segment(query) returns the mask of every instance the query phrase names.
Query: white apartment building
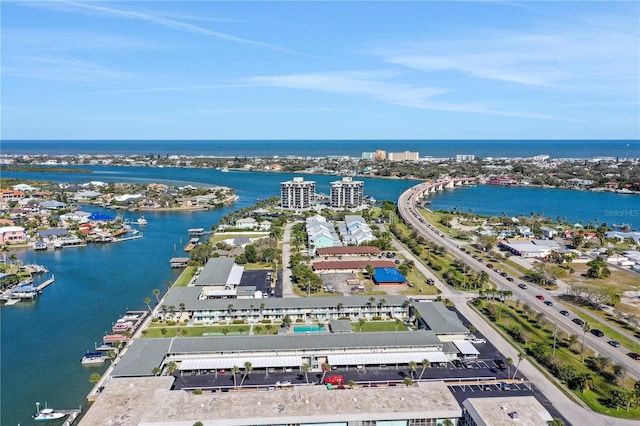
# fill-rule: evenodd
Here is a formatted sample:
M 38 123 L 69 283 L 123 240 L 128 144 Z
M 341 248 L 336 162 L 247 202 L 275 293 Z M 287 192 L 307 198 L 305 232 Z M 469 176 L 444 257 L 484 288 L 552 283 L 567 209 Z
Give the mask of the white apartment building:
M 294 177 L 292 181 L 281 182 L 281 195 L 280 204 L 283 209 L 305 209 L 310 207 L 314 204 L 316 183 L 314 181 L 306 181 L 301 177 Z
M 362 205 L 364 193 L 363 191 L 364 185 L 364 181 L 353 181 L 351 177 L 343 177 L 341 181 L 337 181 L 331 182 L 331 208 L 354 208 Z
M 392 152 L 388 153 L 388 159 L 391 161 L 418 161 L 419 159 L 419 153 L 417 152 L 405 151 L 403 152 L 398 152 L 396 153 Z

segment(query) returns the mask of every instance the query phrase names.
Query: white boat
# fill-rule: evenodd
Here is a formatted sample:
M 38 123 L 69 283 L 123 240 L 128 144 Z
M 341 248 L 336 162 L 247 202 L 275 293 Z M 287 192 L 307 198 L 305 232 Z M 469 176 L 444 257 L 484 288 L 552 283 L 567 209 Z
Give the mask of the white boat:
M 45 408 L 36 413 L 32 418 L 37 422 L 44 422 L 57 420 L 63 418 L 68 414 L 62 412 L 56 411 L 50 408 Z
M 83 364 L 101 364 L 105 362 L 108 358 L 105 354 L 99 351 L 97 352 L 87 352 L 83 357 L 81 360 L 82 365 Z
M 142 216 L 137 219 L 137 224 L 140 225 L 146 225 L 148 223 L 144 216 Z
M 132 234 L 135 235 L 139 234 L 139 230 L 135 230 L 131 231 Z

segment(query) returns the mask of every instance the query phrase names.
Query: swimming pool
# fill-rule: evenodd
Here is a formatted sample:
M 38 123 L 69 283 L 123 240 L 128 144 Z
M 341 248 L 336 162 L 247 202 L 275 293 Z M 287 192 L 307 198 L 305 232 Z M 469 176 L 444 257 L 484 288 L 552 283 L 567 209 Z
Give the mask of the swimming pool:
M 320 326 L 316 325 L 306 325 L 304 326 L 294 326 L 294 333 L 312 333 L 310 332 L 316 333 L 324 330 L 324 327 L 321 328 Z

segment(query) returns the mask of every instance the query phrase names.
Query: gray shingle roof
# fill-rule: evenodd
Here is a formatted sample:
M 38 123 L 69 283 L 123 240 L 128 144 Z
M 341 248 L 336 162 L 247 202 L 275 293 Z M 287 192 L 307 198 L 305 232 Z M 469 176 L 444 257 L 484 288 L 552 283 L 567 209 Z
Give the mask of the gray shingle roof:
M 159 338 L 157 339 L 137 339 L 132 342 L 125 353 L 114 368 L 111 374 L 112 377 L 135 376 L 149 376 L 153 375 L 152 371 L 155 367 L 159 367 L 166 355 L 171 343 L 171 339 L 167 338 Z
M 210 258 L 194 283 L 195 286 L 216 285 L 225 285 L 230 274 L 235 261 L 231 258 Z
M 431 346 L 441 347 L 442 343 L 432 331 L 420 331 L 418 332 L 381 332 L 359 333 L 312 333 L 308 334 L 304 333 L 280 335 L 271 335 L 194 337 L 181 337 L 173 338 L 167 352 L 171 354 L 201 353 L 242 352 L 272 352 L 282 350 L 305 350 L 310 351 L 317 350 L 338 349 L 342 350 L 346 348 L 361 349 L 389 347 L 394 348 L 415 348 Z
M 425 303 L 415 303 L 412 305 L 426 323 L 430 330 L 432 330 L 437 334 L 453 334 L 468 333 L 468 329 L 463 325 L 456 313 L 449 310 L 440 302 L 429 302 Z

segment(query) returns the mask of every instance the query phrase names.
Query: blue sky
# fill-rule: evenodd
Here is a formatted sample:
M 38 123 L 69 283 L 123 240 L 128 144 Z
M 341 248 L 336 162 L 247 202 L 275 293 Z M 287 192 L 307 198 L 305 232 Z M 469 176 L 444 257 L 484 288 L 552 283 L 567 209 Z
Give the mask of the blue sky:
M 511 139 L 640 139 L 640 3 L 635 1 L 412 2 L 355 2 L 83 1 L 1 1 L 1 104 L 1 136 L 5 139 Z

